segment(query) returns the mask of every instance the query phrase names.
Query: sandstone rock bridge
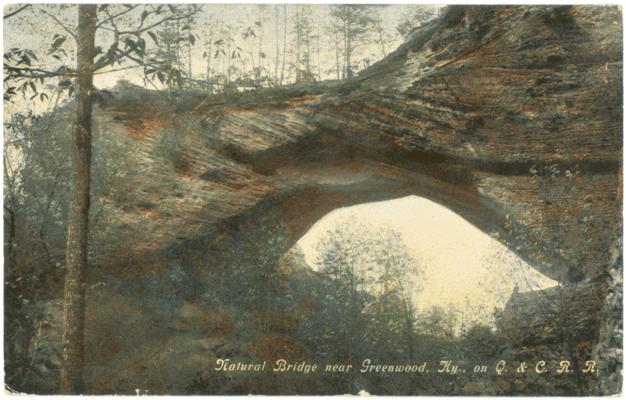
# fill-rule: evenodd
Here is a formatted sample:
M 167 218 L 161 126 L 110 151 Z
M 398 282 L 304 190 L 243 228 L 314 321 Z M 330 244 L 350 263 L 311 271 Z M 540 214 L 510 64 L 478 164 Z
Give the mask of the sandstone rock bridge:
M 395 52 L 350 81 L 211 96 L 201 93 L 159 93 L 121 83 L 95 107 L 95 154 L 115 159 L 122 176 L 109 179 L 105 190 L 95 190 L 93 198 L 101 223 L 94 224 L 89 277 L 86 342 L 88 365 L 86 377 L 93 393 L 127 392 L 143 386 L 155 393 L 183 393 L 195 373 L 210 364 L 211 339 L 207 335 L 219 313 L 208 310 L 182 288 L 180 274 L 172 278 L 163 255 L 181 248 L 197 253 L 202 262 L 185 264 L 187 281 L 201 286 L 207 269 L 223 262 L 224 254 L 253 260 L 259 246 L 279 246 L 285 253 L 320 217 L 338 207 L 416 194 L 442 204 L 496 238 L 544 274 L 565 284 L 601 282 L 621 260 L 622 156 L 622 17 L 618 6 L 448 7 L 443 16 L 419 29 Z M 61 326 L 61 301 L 55 301 L 43 313 L 54 328 Z M 278 227 L 286 231 L 287 241 L 272 242 L 271 237 Z M 527 309 L 522 298 L 515 309 Z M 612 330 L 606 327 L 604 336 L 613 337 Z M 94 169 L 96 176 L 108 172 Z M 50 129 L 58 134 L 68 129 Z M 105 137 L 109 146 L 99 145 Z
M 279 223 L 286 227 L 293 244 L 323 215 L 337 207 L 410 195 L 422 196 L 444 205 L 499 240 L 541 272 L 564 283 L 600 277 L 621 250 L 612 245 L 621 232 L 622 78 L 622 41 L 621 10 L 617 7 L 450 7 L 444 16 L 414 32 L 406 44 L 350 82 L 212 98 L 201 94 L 179 96 L 176 103 L 146 90 L 119 84 L 112 98 L 103 102 L 97 112 L 96 135 L 111 135 L 127 147 L 127 185 L 112 188 L 112 195 L 104 200 L 115 240 L 108 240 L 107 255 L 136 254 L 203 237 L 217 258 L 235 231 L 240 252 L 246 239 L 258 241 L 258 225 Z

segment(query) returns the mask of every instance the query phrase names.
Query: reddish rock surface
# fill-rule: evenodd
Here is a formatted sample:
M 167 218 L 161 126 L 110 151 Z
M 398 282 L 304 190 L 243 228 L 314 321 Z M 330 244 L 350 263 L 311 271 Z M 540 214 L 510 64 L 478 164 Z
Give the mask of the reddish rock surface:
M 230 232 L 233 222 L 269 214 L 288 226 L 295 242 L 318 218 L 337 207 L 413 194 L 423 196 L 449 207 L 486 232 L 494 235 L 547 276 L 563 281 L 576 281 L 605 273 L 612 234 L 618 230 L 621 217 L 622 92 L 621 15 L 619 7 L 451 7 L 442 18 L 416 31 L 404 46 L 350 82 L 322 87 L 261 92 L 224 99 L 189 94 L 169 100 L 152 92 L 120 85 L 112 98 L 98 110 L 99 133 L 113 135 L 128 148 L 128 183 L 114 190 L 105 206 L 114 236 L 107 255 L 136 254 L 206 235 L 221 236 Z

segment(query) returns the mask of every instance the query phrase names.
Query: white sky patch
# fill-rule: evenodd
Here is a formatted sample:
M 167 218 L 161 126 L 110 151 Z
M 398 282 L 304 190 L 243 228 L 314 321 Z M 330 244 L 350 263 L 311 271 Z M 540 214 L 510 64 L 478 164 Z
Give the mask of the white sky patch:
M 385 224 L 400 232 L 404 242 L 421 265 L 421 289 L 414 291 L 413 298 L 418 311 L 425 311 L 436 305 L 446 309 L 455 308 L 463 313 L 465 318 L 490 324 L 495 307 L 503 307 L 516 286 L 520 292 L 541 289 L 557 285 L 557 282 L 538 272 L 501 244 L 452 211 L 426 199 L 414 196 L 389 201 L 370 203 L 335 210 L 318 221 L 298 243 L 302 248 L 308 263 L 313 266 L 317 258 L 316 246 L 321 236 L 343 218 L 354 216 L 362 223 L 374 226 Z

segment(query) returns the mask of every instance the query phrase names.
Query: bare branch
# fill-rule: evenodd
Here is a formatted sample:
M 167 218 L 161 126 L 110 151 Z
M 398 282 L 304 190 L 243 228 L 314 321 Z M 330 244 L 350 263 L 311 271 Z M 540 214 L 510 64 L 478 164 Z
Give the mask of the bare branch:
M 39 68 L 25 68 L 13 66 L 6 64 L 4 65 L 5 73 L 5 80 L 10 77 L 11 78 L 27 78 L 31 79 L 46 78 L 66 76 L 67 77 L 72 77 L 76 76 L 75 71 L 69 68 L 62 67 L 55 71 L 52 71 Z
M 19 13 L 32 5 L 28 4 L 27 4 L 14 11 L 7 14 L 3 16 L 3 19 L 7 19 Z
M 98 28 L 109 22 L 113 21 L 114 19 L 126 14 L 140 6 L 138 5 L 132 5 L 125 10 L 115 14 L 109 14 L 107 9 L 107 18 L 99 22 L 96 26 Z
M 158 21 L 145 27 L 139 27 L 138 29 L 130 31 L 117 31 L 113 29 L 103 27 L 103 29 L 115 32 L 120 35 L 133 35 L 137 36 L 166 22 L 171 21 L 183 20 L 188 18 L 196 14 L 199 10 L 198 8 L 194 8 L 193 10 L 187 13 L 180 15 L 173 15 L 165 17 Z
M 132 47 L 127 49 L 127 50 L 116 55 L 108 52 L 95 62 L 94 61 L 94 66 L 93 71 L 95 72 L 107 66 L 111 65 L 120 60 L 126 57 L 130 57 L 130 55 L 134 50 Z M 120 41 L 116 41 L 112 47 L 117 46 L 115 45 Z
M 117 72 L 126 70 L 139 68 L 145 66 L 143 65 L 132 65 L 130 66 L 122 67 L 108 70 L 104 71 L 98 71 L 94 72 L 94 75 L 101 75 L 109 73 Z
M 76 38 L 76 33 L 66 26 L 65 24 L 52 14 L 48 12 L 45 9 L 41 8 L 39 9 L 45 14 L 52 18 L 57 24 L 58 25 L 73 37 Z

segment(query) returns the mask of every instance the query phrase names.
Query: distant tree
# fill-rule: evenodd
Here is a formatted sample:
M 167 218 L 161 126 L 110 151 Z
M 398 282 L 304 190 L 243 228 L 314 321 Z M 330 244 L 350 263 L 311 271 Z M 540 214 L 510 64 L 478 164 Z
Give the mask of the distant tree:
M 409 6 L 411 10 L 409 13 L 402 18 L 396 29 L 402 36 L 407 37 L 414 29 L 433 19 L 439 15 L 438 9 L 432 6 L 420 5 L 413 6 Z
M 156 73 L 158 80 L 170 88 L 175 86 L 181 87 L 187 82 L 191 82 L 193 78 L 192 73 L 192 61 L 191 52 L 196 40 L 196 35 L 192 33 L 191 26 L 193 22 L 193 18 L 189 11 L 181 8 L 177 8 L 172 11 L 177 18 L 166 21 L 156 33 L 156 36 L 152 36 L 156 46 L 149 61 L 152 63 L 153 74 Z M 187 56 L 185 61 L 185 51 Z
M 503 344 L 491 327 L 478 323 L 471 326 L 463 335 L 463 348 L 465 355 L 465 359 L 477 362 L 484 362 L 497 355 Z
M 206 89 L 211 95 L 215 90 L 215 85 L 213 81 L 214 73 L 214 68 L 213 64 L 214 56 L 213 54 L 214 38 L 217 23 L 213 15 L 210 15 L 209 20 L 206 26 L 209 30 L 205 34 L 205 50 L 202 57 L 206 59 L 206 72 L 205 77 L 206 85 Z
M 439 306 L 433 306 L 428 310 L 420 314 L 418 317 L 419 324 L 422 332 L 434 337 L 447 338 L 452 338 L 454 335 L 457 315 L 455 310 L 446 310 Z
M 372 16 L 372 25 L 373 33 L 372 37 L 373 41 L 377 43 L 380 49 L 380 53 L 383 58 L 387 56 L 389 48 L 393 46 L 396 39 L 393 34 L 386 31 L 385 27 L 386 23 L 381 13 L 384 7 L 378 7 L 373 9 Z
M 262 86 L 263 77 L 264 73 L 269 81 L 269 70 L 265 67 L 267 55 L 263 49 L 265 32 L 264 32 L 267 20 L 266 13 L 268 6 L 266 5 L 257 5 L 258 11 L 258 17 L 255 21 L 254 24 L 257 30 L 257 49 L 256 53 L 257 59 L 256 66 L 254 66 L 254 78 L 257 88 Z
M 413 325 L 414 316 L 411 295 L 419 290 L 418 275 L 419 270 L 417 260 L 408 251 L 402 240 L 400 233 L 389 228 L 383 228 L 374 233 L 377 239 L 370 248 L 375 279 L 374 286 L 374 295 L 377 301 L 373 308 L 374 321 L 372 325 L 373 335 L 377 339 L 376 347 L 380 355 L 390 356 L 411 353 L 412 339 L 412 333 L 408 332 L 407 325 Z M 407 347 L 402 346 L 406 343 Z
M 284 80 L 286 60 L 287 48 L 287 6 L 283 4 L 283 45 L 282 58 L 279 85 L 283 85 Z
M 311 57 L 311 50 L 313 38 L 312 10 L 310 5 L 296 5 L 295 10 L 296 15 L 295 20 L 294 32 L 295 36 L 295 65 L 296 83 L 306 83 L 314 80 L 314 73 L 312 72 Z
M 387 227 L 372 228 L 347 219 L 321 237 L 318 247 L 318 268 L 323 280 L 320 296 L 323 300 L 320 325 L 323 330 L 321 336 L 326 343 L 325 347 L 330 351 L 341 349 L 350 360 L 368 355 L 378 354 L 382 357 L 400 356 L 412 347 L 412 333 L 407 333 L 407 326 L 413 327 L 413 308 L 410 304 L 410 293 L 417 290 L 419 286 L 416 282 L 418 267 L 416 260 L 409 254 L 398 233 Z
M 368 32 L 374 21 L 372 14 L 373 6 L 359 5 L 337 5 L 331 7 L 331 15 L 335 20 L 335 30 L 340 35 L 343 42 L 342 48 L 343 50 L 343 66 L 342 79 L 348 79 L 352 78 L 354 71 L 353 58 L 353 54 L 360 41 Z

